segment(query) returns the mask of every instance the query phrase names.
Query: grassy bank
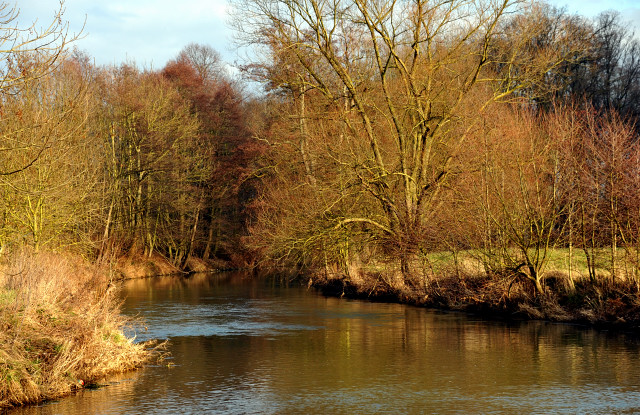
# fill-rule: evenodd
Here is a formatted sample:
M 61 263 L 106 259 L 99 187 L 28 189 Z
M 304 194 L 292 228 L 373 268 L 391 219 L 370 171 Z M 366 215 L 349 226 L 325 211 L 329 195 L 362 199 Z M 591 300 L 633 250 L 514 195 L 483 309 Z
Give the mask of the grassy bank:
M 1 266 L 0 274 L 0 408 L 52 399 L 69 394 L 110 374 L 131 370 L 158 356 L 158 350 L 150 344 L 137 344 L 123 335 L 123 328 L 133 322 L 120 315 L 114 287 L 109 284 L 107 272 L 76 257 L 47 253 L 32 254 L 24 253 L 13 257 Z
M 348 272 L 341 272 L 324 270 L 312 273 L 309 283 L 322 291 L 325 295 L 404 303 L 434 308 L 472 312 L 501 318 L 538 319 L 632 328 L 640 328 L 640 306 L 639 285 L 633 273 L 622 271 L 631 268 L 622 263 L 614 279 L 607 267 L 598 268 L 596 281 L 590 280 L 583 254 L 573 252 L 570 261 L 566 250 L 556 250 L 551 253 L 542 281 L 544 293 L 536 293 L 533 284 L 525 278 L 511 273 L 487 273 L 476 253 L 466 252 L 455 255 L 448 253 L 431 254 L 419 264 L 413 264 L 418 271 L 411 285 L 399 274 L 397 264 L 369 264 L 351 267 Z

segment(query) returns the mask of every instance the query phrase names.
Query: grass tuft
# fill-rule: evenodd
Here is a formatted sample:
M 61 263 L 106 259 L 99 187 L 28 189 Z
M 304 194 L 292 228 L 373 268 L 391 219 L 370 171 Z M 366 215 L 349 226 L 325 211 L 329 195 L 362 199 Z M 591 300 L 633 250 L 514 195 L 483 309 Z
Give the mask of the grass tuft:
M 57 398 L 112 374 L 131 370 L 160 355 L 159 349 L 148 343 L 135 343 L 123 335 L 124 328 L 136 322 L 121 315 L 114 287 L 108 283 L 107 272 L 89 264 L 80 258 L 53 253 L 31 253 L 26 251 L 14 256 L 0 265 L 0 409 L 8 407 Z

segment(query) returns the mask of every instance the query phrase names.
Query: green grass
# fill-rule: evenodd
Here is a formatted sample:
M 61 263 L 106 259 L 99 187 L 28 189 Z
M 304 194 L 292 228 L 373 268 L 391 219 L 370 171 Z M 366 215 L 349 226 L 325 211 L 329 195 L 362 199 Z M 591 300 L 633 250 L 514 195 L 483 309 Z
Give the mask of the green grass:
M 587 258 L 583 249 L 573 249 L 570 262 L 569 248 L 556 248 L 549 251 L 545 271 L 556 271 L 566 273 L 571 269 L 572 273 L 576 272 L 582 276 L 588 276 L 588 271 Z M 595 265 L 596 275 L 607 277 L 611 275 L 611 248 L 598 248 L 590 251 L 589 252 Z M 616 274 L 621 277 L 628 276 L 633 276 L 637 271 L 634 265 L 634 259 L 635 253 L 628 253 L 623 249 L 618 249 L 616 253 Z
M 588 275 L 588 268 L 586 256 L 582 249 L 573 249 L 570 256 L 570 250 L 567 248 L 555 248 L 548 251 L 547 256 L 547 260 L 545 269 L 548 271 L 553 271 L 568 272 L 570 268 L 572 272 L 577 272 L 581 274 Z
M 589 275 L 586 255 L 584 250 L 575 248 L 570 252 L 569 248 L 554 248 L 548 250 L 545 265 L 543 271 L 547 273 L 552 272 L 569 273 L 569 271 L 576 276 L 586 277 Z M 468 271 L 473 270 L 481 273 L 483 268 L 481 263 L 482 253 L 478 250 L 467 250 L 458 252 L 456 256 L 450 251 L 428 252 L 424 257 L 426 265 L 436 274 L 454 268 L 457 256 L 457 264 Z M 611 248 L 596 248 L 590 252 L 593 256 L 597 275 L 604 277 L 611 275 Z M 634 274 L 634 266 L 633 262 L 635 253 L 628 254 L 624 249 L 617 249 L 616 272 L 618 276 L 628 276 Z
M 0 306 L 13 303 L 16 299 L 16 292 L 15 290 L 0 288 Z

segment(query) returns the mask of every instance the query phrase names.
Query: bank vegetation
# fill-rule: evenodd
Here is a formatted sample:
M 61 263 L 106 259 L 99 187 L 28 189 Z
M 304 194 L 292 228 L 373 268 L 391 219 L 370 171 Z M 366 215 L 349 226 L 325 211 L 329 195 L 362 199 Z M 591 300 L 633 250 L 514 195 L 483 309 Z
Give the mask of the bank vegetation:
M 311 282 L 333 292 L 444 307 L 550 319 L 639 323 L 640 242 L 640 154 L 638 146 L 639 44 L 618 14 L 607 12 L 591 20 L 541 4 L 516 0 L 390 1 L 350 0 L 327 2 L 314 0 L 238 1 L 236 5 L 239 41 L 258 56 L 246 69 L 251 76 L 264 82 L 274 103 L 267 127 L 257 137 L 270 147 L 262 158 L 264 176 L 247 242 L 269 264 L 295 268 L 312 278 Z

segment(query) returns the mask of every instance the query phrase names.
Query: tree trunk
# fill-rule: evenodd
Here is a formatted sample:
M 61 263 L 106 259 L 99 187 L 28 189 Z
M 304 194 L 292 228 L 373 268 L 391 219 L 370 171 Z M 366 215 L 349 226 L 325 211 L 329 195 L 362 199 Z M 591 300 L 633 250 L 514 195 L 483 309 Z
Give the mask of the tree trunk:
M 203 255 L 203 259 L 208 260 L 211 256 L 216 254 L 216 247 L 214 247 L 215 232 L 216 224 L 216 210 L 215 206 L 211 206 L 211 211 L 210 216 L 208 233 L 207 240 Z
M 190 237 L 180 268 L 183 269 L 185 268 L 187 263 L 191 256 L 195 242 L 195 238 L 197 231 L 198 222 L 199 222 L 200 207 L 198 206 L 196 209 L 194 221 Z
M 544 294 L 544 290 L 541 283 L 540 276 L 534 265 L 530 262 L 527 265 L 530 274 L 529 277 L 532 281 L 534 284 L 536 292 L 537 295 L 541 295 Z
M 111 221 L 112 221 L 112 214 L 114 206 L 114 199 L 112 198 L 109 208 L 102 239 L 101 244 L 99 255 L 99 259 L 102 259 L 106 253 L 106 245 L 109 238 Z
M 404 283 L 409 286 L 413 286 L 414 279 L 414 275 L 411 269 L 411 255 L 406 253 L 402 253 L 400 257 L 400 268 Z

